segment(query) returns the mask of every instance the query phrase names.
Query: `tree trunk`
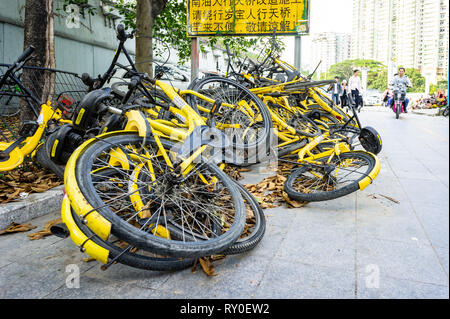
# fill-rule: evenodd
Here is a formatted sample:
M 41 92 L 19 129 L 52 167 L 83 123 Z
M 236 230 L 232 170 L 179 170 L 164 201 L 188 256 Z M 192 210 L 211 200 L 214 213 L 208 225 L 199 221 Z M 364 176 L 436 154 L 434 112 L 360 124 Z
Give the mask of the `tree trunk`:
M 29 63 L 31 65 L 49 68 L 55 68 L 54 35 L 53 0 L 26 0 L 25 6 L 24 49 L 31 45 L 35 46 L 34 57 Z M 32 90 L 35 95 L 45 103 L 53 90 L 54 84 L 54 75 L 49 72 L 35 71 L 23 69 L 23 78 L 25 86 Z M 22 109 L 21 116 L 22 120 L 34 118 L 30 108 L 26 106 Z M 38 113 L 40 106 L 36 106 Z
M 152 38 L 153 34 L 152 30 L 153 30 L 154 19 L 159 15 L 166 6 L 167 0 L 137 0 L 136 5 L 136 26 L 137 30 L 136 39 L 136 65 L 139 71 L 148 73 L 151 78 L 153 75 L 152 61 L 153 59 L 153 40 Z
M 140 72 L 146 72 L 151 77 L 153 76 L 152 61 L 153 57 L 152 42 L 153 17 L 152 12 L 152 0 L 137 0 L 136 7 L 136 26 L 137 30 L 136 39 L 136 66 Z

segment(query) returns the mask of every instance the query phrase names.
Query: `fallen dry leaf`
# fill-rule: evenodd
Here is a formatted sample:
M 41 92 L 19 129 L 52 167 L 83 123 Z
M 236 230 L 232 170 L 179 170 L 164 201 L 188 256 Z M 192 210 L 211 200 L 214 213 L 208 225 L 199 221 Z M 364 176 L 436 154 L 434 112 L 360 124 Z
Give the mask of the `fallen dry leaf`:
M 300 208 L 307 204 L 307 202 L 301 202 L 290 199 L 284 191 L 284 184 L 288 175 L 292 172 L 293 165 L 289 163 L 281 163 L 278 168 L 277 175 L 271 176 L 266 178 L 257 184 L 249 184 L 244 186 L 258 201 L 262 209 L 266 209 L 278 207 L 285 203 L 287 208 Z
M 0 204 L 1 204 L 20 199 L 20 193 L 40 193 L 57 186 L 63 184 L 63 181 L 59 179 L 56 175 L 42 168 L 38 167 L 31 162 L 26 161 L 14 170 L 6 172 L 2 172 L 0 175 Z
M 211 261 L 210 262 L 209 258 L 204 257 L 199 259 L 199 262 L 202 268 L 206 275 L 211 276 L 215 276 L 214 272 L 214 268 Z
M 51 227 L 57 224 L 62 223 L 62 219 L 60 218 L 53 220 L 47 222 L 45 225 L 43 230 L 30 234 L 27 236 L 31 239 L 29 240 L 35 240 L 40 239 L 44 237 L 52 234 L 50 230 Z
M 36 228 L 38 226 L 34 226 L 30 223 L 24 224 L 20 224 L 13 222 L 12 222 L 9 227 L 5 229 L 0 231 L 0 235 L 3 235 L 8 233 L 25 232 Z

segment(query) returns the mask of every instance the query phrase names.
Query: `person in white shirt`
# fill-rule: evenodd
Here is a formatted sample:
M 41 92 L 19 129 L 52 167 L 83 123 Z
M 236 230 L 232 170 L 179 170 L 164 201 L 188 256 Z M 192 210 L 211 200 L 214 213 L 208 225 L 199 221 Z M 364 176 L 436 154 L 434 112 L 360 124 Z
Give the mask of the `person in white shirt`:
M 358 107 L 361 106 L 362 108 L 362 103 L 361 96 L 360 96 L 362 93 L 361 80 L 359 76 L 360 71 L 356 69 L 354 72 L 353 76 L 349 78 L 348 84 L 349 88 L 351 91 L 353 99 L 356 105 L 355 106 L 358 111 L 359 111 Z

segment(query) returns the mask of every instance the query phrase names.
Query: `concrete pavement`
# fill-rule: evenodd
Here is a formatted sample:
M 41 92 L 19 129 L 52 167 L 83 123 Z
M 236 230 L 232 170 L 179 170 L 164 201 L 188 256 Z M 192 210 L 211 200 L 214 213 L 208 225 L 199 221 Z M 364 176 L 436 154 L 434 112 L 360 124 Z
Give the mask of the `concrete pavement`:
M 382 166 L 379 176 L 367 189 L 333 201 L 309 204 L 299 209 L 274 208 L 266 210 L 267 231 L 260 245 L 250 252 L 239 256 L 230 256 L 214 264 L 216 276 L 208 277 L 198 268 L 195 274 L 189 269 L 174 273 L 144 271 L 117 264 L 105 272 L 97 262 L 82 262 L 83 256 L 69 238 L 64 240 L 51 236 L 31 242 L 24 232 L 0 237 L 0 298 L 284 298 L 449 298 L 449 118 L 404 114 L 396 121 L 393 113 L 384 108 L 366 108 L 361 113 L 361 123 L 377 128 L 383 140 L 383 149 L 380 155 Z M 80 270 L 80 288 L 66 287 L 66 266 L 76 264 Z M 59 217 L 57 212 L 30 221 L 40 229 L 48 220 Z M 245 181 L 253 183 L 265 177 L 258 172 L 247 172 Z M 395 199 L 398 203 L 380 195 Z

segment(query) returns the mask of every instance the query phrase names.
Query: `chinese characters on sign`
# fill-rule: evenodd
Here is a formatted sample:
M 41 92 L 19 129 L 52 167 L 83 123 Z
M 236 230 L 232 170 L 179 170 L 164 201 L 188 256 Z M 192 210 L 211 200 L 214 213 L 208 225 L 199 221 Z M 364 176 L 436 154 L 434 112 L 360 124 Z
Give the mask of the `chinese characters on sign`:
M 275 28 L 277 34 L 284 34 L 301 35 L 308 34 L 309 30 L 309 0 L 188 0 L 187 5 L 187 11 L 188 22 L 187 28 L 189 36 L 238 35 L 267 35 L 272 34 Z

